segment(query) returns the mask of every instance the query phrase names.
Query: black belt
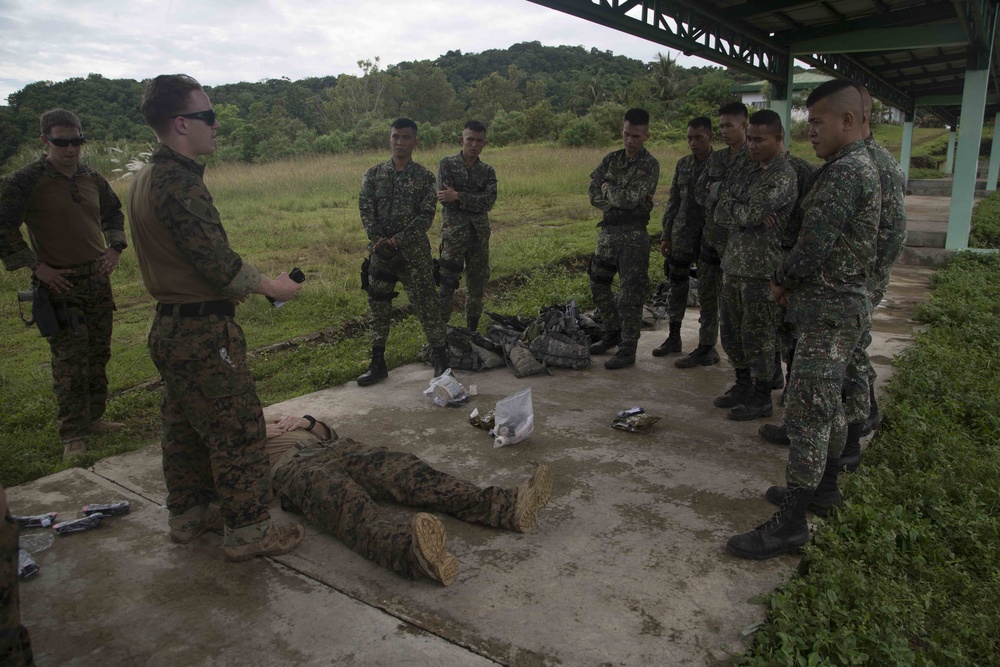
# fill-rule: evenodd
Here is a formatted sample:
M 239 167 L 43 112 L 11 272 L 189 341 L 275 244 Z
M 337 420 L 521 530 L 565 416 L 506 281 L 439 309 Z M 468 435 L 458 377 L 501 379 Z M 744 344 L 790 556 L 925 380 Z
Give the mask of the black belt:
M 167 304 L 158 302 L 156 306 L 156 312 L 163 316 L 184 317 L 194 317 L 215 315 L 230 316 L 235 316 L 235 305 L 229 301 L 208 301 L 204 302 L 181 304 Z
M 97 261 L 95 260 L 79 264 L 64 266 L 60 266 L 50 265 L 50 268 L 61 270 L 72 269 L 75 273 L 68 277 L 83 277 L 95 274 L 98 272 Z

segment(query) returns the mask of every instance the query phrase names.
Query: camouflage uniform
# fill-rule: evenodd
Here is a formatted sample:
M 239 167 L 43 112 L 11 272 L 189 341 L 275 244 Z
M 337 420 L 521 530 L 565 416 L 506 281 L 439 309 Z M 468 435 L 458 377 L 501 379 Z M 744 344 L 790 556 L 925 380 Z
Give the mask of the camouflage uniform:
M 774 373 L 776 334 L 778 307 L 771 296 L 770 279 L 783 258 L 780 246 L 780 236 L 798 198 L 796 173 L 784 155 L 778 155 L 763 166 L 758 164 L 746 172 L 746 177 L 732 183 L 720 196 L 714 214 L 717 224 L 729 230 L 729 239 L 721 265 L 724 275 L 720 302 L 723 309 L 721 333 L 723 345 L 735 369 L 750 369 L 755 380 L 770 382 Z M 777 219 L 774 226 L 766 226 L 763 221 L 772 215 Z
M 439 301 L 435 292 L 432 257 L 427 233 L 433 223 L 437 202 L 434 176 L 426 169 L 411 160 L 402 171 L 397 172 L 391 159 L 369 169 L 363 177 L 359 198 L 360 216 L 373 250 L 375 242 L 382 238 L 394 238 L 406 262 L 391 262 L 372 251 L 370 258 L 369 279 L 369 303 L 372 314 L 371 329 L 372 347 L 384 348 L 388 337 L 391 317 L 391 303 L 396 294 L 393 289 L 397 281 L 402 283 L 422 325 L 429 344 L 433 348 L 445 345 L 445 325 L 441 318 Z
M 713 214 L 718 197 L 710 195 L 709 184 L 719 183 L 718 192 L 723 192 L 730 182 L 738 182 L 738 176 L 750 162 L 745 142 L 743 146 L 734 156 L 728 149 L 713 152 L 697 181 L 694 190 L 695 201 L 705 209 L 705 220 L 698 262 L 698 292 L 700 312 L 700 321 L 699 345 L 714 346 L 719 337 L 720 293 L 723 275 L 721 265 L 728 240 L 728 230 L 714 221 Z
M 272 471 L 275 491 L 283 507 L 303 514 L 309 522 L 344 542 L 354 551 L 386 568 L 409 578 L 417 578 L 421 571 L 411 552 L 412 534 L 410 524 L 393 522 L 386 519 L 375 501 L 382 500 L 448 514 L 465 521 L 513 530 L 517 491 L 493 486 L 481 489 L 470 483 L 434 469 L 414 455 L 362 444 L 346 438 L 322 441 L 310 432 L 299 429 L 268 440 L 270 445 L 289 448 L 275 460 Z
M 438 171 L 438 188 L 451 187 L 459 193 L 458 201 L 443 204 L 443 219 L 440 250 L 441 285 L 439 292 L 443 320 L 447 323 L 451 316 L 454 292 L 457 288 L 464 265 L 467 278 L 466 322 L 478 322 L 483 310 L 483 297 L 486 283 L 489 277 L 489 250 L 490 228 L 488 213 L 493 207 L 497 196 L 497 181 L 494 169 L 478 158 L 473 168 L 466 167 L 462 152 L 456 155 L 441 158 Z
M 84 436 L 92 424 L 104 415 L 107 396 L 106 366 L 110 358 L 114 301 L 109 277 L 98 273 L 98 261 L 109 244 L 125 247 L 124 219 L 120 202 L 106 179 L 89 167 L 79 165 L 72 179 L 61 173 L 43 156 L 5 179 L 0 190 L 0 255 L 8 271 L 32 265 L 37 259 L 54 268 L 72 268 L 77 273 L 65 276 L 72 284 L 68 294 L 51 297 L 57 313 L 64 312 L 60 332 L 47 338 L 51 350 L 53 385 L 58 405 L 58 430 L 62 440 Z M 22 223 L 28 228 L 32 249 L 25 244 L 20 231 Z
M 7 510 L 2 486 L 0 486 L 0 496 L 4 516 L 0 525 L 0 665 L 12 667 L 21 667 L 34 665 L 28 630 L 20 622 L 18 583 L 18 526 Z
M 677 163 L 670 190 L 668 202 L 663 218 L 663 230 L 660 242 L 670 242 L 670 250 L 665 262 L 665 271 L 669 283 L 667 301 L 668 322 L 682 323 L 688 300 L 691 265 L 697 261 L 701 243 L 702 230 L 705 223 L 704 208 L 692 198 L 696 182 L 708 162 L 708 158 L 700 163 L 694 154 L 682 157 Z
M 786 151 L 785 157 L 796 172 L 798 199 L 791 215 L 783 230 L 780 243 L 784 255 L 795 245 L 801 225 L 801 213 L 800 204 L 802 199 L 809 190 L 816 168 L 809 162 Z M 785 319 L 786 312 L 783 307 L 779 307 L 778 342 L 782 358 L 790 369 L 795 346 L 795 334 L 794 325 Z
M 879 175 L 862 141 L 857 141 L 836 152 L 816 174 L 811 190 L 801 202 L 802 225 L 797 241 L 775 274 L 774 282 L 789 289 L 787 318 L 797 326 L 798 339 L 786 401 L 785 422 L 791 443 L 786 477 L 789 487 L 816 488 L 829 458 L 839 458 L 847 435 L 841 393 L 849 360 L 871 315 L 865 283 L 873 264 L 880 205 Z
M 890 153 L 875 140 L 872 135 L 865 141 L 869 154 L 878 170 L 881 187 L 881 210 L 878 227 L 874 268 L 866 283 L 872 310 L 876 308 L 884 296 L 890 277 L 891 270 L 902 251 L 906 237 L 905 185 L 902 171 Z M 862 334 L 862 338 L 849 366 L 844 390 L 845 408 L 848 423 L 862 423 L 869 417 L 869 387 L 877 377 L 866 351 L 872 340 L 869 326 Z
M 248 544 L 263 539 L 271 525 L 266 503 L 270 493 L 263 413 L 247 363 L 245 337 L 233 316 L 233 303 L 249 296 L 260 281 L 260 272 L 231 249 L 218 212 L 203 180 L 204 166 L 160 144 L 148 164 L 133 178 L 128 197 L 129 219 L 137 257 L 146 289 L 159 301 L 148 339 L 149 352 L 165 384 L 161 410 L 163 424 L 162 445 L 168 509 L 173 517 L 218 498 L 225 525 L 226 545 Z
M 627 158 L 625 148 L 608 154 L 591 176 L 589 195 L 591 204 L 603 212 L 597 246 L 590 267 L 590 284 L 595 305 L 599 308 L 605 331 L 622 331 L 622 341 L 618 350 L 634 353 L 640 334 L 642 307 L 647 296 L 650 240 L 646 230 L 659 177 L 659 162 L 643 147 L 631 158 Z M 620 288 L 617 303 L 612 290 L 612 282 L 616 272 L 620 277 Z

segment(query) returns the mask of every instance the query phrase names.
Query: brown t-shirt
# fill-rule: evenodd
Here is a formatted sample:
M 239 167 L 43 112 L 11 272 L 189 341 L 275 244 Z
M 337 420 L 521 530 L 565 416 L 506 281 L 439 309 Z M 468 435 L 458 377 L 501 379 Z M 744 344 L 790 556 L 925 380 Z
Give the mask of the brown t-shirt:
M 331 438 L 334 431 L 326 424 L 318 420 L 312 431 L 304 429 L 295 429 L 267 439 L 265 444 L 265 448 L 273 470 L 277 467 L 282 455 L 292 450 L 296 450 L 304 446 L 320 443 Z

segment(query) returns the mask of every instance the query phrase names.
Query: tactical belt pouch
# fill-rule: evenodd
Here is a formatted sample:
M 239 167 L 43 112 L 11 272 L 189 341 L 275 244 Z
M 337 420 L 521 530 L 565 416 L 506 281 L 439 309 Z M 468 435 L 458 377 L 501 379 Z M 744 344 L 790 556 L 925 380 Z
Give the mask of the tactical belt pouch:
M 60 326 L 56 311 L 51 299 L 50 293 L 47 285 L 40 283 L 33 288 L 32 309 L 32 319 L 43 337 L 50 337 L 60 332 Z
M 366 256 L 361 265 L 361 272 L 360 276 L 361 284 L 361 289 L 366 292 L 369 292 L 370 285 L 369 278 L 369 273 L 371 264 L 371 260 L 370 256 Z
M 198 303 L 178 304 L 166 304 L 158 302 L 156 308 L 158 315 L 169 317 L 198 317 L 214 315 L 229 316 L 235 316 L 235 305 L 228 301 L 207 301 Z
M 645 230 L 649 221 L 649 213 L 644 214 L 618 208 L 612 208 L 605 212 L 602 220 L 598 226 L 602 227 L 610 232 L 621 233 L 632 231 L 636 231 Z

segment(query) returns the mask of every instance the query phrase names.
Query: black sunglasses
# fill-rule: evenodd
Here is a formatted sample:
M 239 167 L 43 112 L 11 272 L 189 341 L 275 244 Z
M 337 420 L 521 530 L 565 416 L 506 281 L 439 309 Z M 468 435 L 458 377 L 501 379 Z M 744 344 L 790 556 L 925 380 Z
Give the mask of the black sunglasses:
M 180 117 L 201 120 L 211 127 L 216 123 L 216 115 L 213 109 L 209 109 L 209 110 L 180 114 L 174 117 Z
M 70 139 L 64 138 L 57 138 L 45 135 L 49 142 L 58 147 L 64 148 L 70 146 L 78 147 L 84 144 L 86 140 L 84 136 L 81 136 Z

